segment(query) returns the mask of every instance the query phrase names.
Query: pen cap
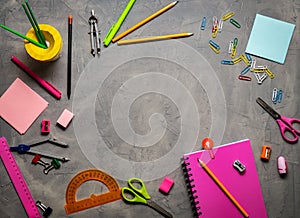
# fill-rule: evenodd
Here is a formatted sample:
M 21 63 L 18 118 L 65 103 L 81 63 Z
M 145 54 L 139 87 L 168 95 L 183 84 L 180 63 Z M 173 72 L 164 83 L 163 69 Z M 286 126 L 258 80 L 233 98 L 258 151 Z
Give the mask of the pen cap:
M 41 48 L 33 44 L 26 40 L 24 42 L 25 49 L 29 56 L 38 61 L 45 62 L 53 61 L 57 60 L 60 56 L 60 54 L 62 47 L 62 38 L 60 34 L 53 26 L 46 24 L 39 24 L 39 26 L 45 38 L 48 48 L 46 49 Z M 35 32 L 33 28 L 32 28 L 27 32 L 26 36 L 32 39 L 37 41 L 38 40 L 36 36 Z

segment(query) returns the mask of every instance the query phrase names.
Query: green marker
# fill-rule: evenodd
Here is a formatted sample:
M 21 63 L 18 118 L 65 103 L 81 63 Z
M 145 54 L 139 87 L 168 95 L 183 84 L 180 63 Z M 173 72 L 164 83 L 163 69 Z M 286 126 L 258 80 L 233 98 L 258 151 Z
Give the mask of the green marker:
M 1 27 L 6 30 L 22 38 L 27 40 L 32 43 L 35 44 L 35 45 L 45 49 L 47 49 L 47 47 L 45 45 L 41 44 L 38 42 L 18 32 L 5 26 L 1 24 L 0 23 L 0 27 Z
M 135 2 L 135 0 L 130 0 L 129 2 L 122 13 L 117 22 L 113 25 L 112 26 L 106 36 L 104 40 L 103 41 L 104 45 L 107 47 L 110 43 L 113 38 L 119 29 L 125 19 L 132 7 Z

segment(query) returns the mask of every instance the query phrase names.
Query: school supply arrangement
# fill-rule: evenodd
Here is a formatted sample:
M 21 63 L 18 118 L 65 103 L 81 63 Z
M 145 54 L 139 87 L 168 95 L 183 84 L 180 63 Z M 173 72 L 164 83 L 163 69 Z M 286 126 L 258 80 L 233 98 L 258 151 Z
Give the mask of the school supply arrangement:
M 193 198 L 193 202 L 196 214 L 200 217 L 206 217 L 210 218 L 221 217 L 253 217 L 268 218 L 261 189 L 250 141 L 248 138 L 244 140 L 239 141 L 213 148 L 215 158 L 211 159 L 209 151 L 203 150 L 190 153 L 184 155 L 184 167 L 188 181 L 188 187 L 190 187 L 190 192 Z M 243 173 L 237 171 L 232 164 L 238 159 L 246 167 Z
M 211 138 L 205 138 L 202 142 L 203 150 L 185 154 L 183 158 L 188 183 L 193 199 L 193 203 L 197 217 L 255 217 L 266 218 L 267 214 L 250 142 L 248 139 L 215 147 Z M 173 217 L 173 215 L 152 200 L 143 181 L 138 178 L 129 178 L 127 187 L 119 187 L 118 182 L 109 174 L 97 169 L 89 169 L 78 173 L 72 179 L 66 189 L 66 203 L 64 207 L 67 215 L 121 199 L 130 204 L 134 203 L 147 205 L 165 217 Z M 239 41 L 237 37 L 233 37 L 229 42 L 228 54 L 231 58 L 221 60 L 221 65 L 234 65 L 240 62 L 245 64 L 245 68 L 239 73 L 238 80 L 251 81 L 251 77 L 245 75 L 249 72 L 253 73 L 259 85 L 269 76 L 272 80 L 275 76 L 268 66 L 262 65 L 256 65 L 256 59 L 251 57 L 250 54 L 283 64 L 285 59 L 295 26 L 292 24 L 257 14 L 253 26 L 246 50 L 237 56 Z M 38 208 L 40 208 L 44 217 L 48 217 L 52 212 L 52 208 L 48 207 L 39 200 L 35 202 L 11 152 L 15 151 L 21 154 L 34 154 L 31 164 L 42 166 L 43 173 L 47 175 L 51 170 L 60 168 L 62 163 L 68 162 L 70 158 L 46 153 L 30 148 L 46 143 L 50 143 L 65 148 L 69 146 L 65 143 L 61 142 L 50 136 L 50 138 L 31 144 L 21 144 L 9 147 L 5 138 L 0 138 L 0 156 L 29 218 L 41 217 Z M 28 129 L 48 106 L 48 102 L 23 82 L 18 77 L 0 98 L 0 116 L 21 134 L 25 134 Z M 59 33 L 53 26 L 38 23 L 27 0 L 21 4 L 32 26 L 32 28 L 24 35 L 1 24 L 0 27 L 26 40 L 24 43 L 25 49 L 29 56 L 40 62 L 53 61 L 59 58 L 62 47 L 62 39 Z M 188 32 L 121 40 L 134 31 L 174 7 L 179 1 L 172 2 L 136 24 L 119 35 L 115 36 L 135 3 L 135 0 L 129 0 L 127 5 L 117 21 L 110 29 L 102 43 L 107 47 L 111 42 L 123 45 L 188 37 L 194 34 Z M 275 119 L 279 127 L 283 139 L 289 143 L 297 143 L 300 130 L 295 128 L 295 124 L 300 124 L 300 119 L 286 117 L 279 114 L 260 98 L 255 101 Z M 207 43 L 211 50 L 219 55 L 222 50 L 217 41 L 217 36 L 222 32 L 223 24 L 227 21 L 239 30 L 242 26 L 234 16 L 234 12 L 230 11 L 218 19 L 215 15 L 212 19 L 211 39 Z M 10 60 L 31 77 L 44 89 L 58 100 L 61 99 L 61 92 L 49 82 L 43 79 L 13 55 Z M 100 55 L 101 47 L 100 32 L 98 28 L 98 20 L 93 9 L 88 22 L 90 26 L 90 38 L 91 52 L 93 56 Z M 94 194 L 84 199 L 77 199 L 76 194 L 80 186 L 87 181 L 97 181 L 103 183 L 108 189 L 108 193 Z M 72 76 L 72 33 L 73 17 L 69 14 L 68 21 L 67 91 L 67 99 L 71 98 Z M 74 117 L 73 113 L 65 109 L 59 117 L 56 123 L 61 129 L 66 129 Z M 279 176 L 287 175 L 288 170 L 284 156 L 278 156 L 277 161 Z M 175 182 L 166 176 L 158 190 L 167 195 Z M 266 162 L 271 158 L 271 146 L 263 145 L 260 159 Z M 282 90 L 273 89 L 272 100 L 273 104 L 282 102 Z M 41 132 L 44 136 L 50 133 L 50 120 L 42 120 Z M 265 31 L 274 32 L 272 40 L 262 37 Z M 203 16 L 200 31 L 205 31 L 207 18 Z M 50 163 L 41 158 L 51 159 Z M 283 35 L 278 34 L 278 28 Z

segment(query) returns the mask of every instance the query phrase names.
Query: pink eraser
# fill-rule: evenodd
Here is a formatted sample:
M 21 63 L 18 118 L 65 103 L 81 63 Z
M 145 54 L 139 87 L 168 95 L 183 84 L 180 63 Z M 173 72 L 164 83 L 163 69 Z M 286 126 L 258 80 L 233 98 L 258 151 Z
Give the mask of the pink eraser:
M 65 128 L 68 126 L 74 116 L 74 114 L 66 109 L 65 109 L 58 119 L 57 122 L 60 125 Z
M 174 184 L 174 181 L 168 177 L 166 176 L 162 182 L 159 188 L 160 191 L 166 194 L 168 194 L 170 190 Z

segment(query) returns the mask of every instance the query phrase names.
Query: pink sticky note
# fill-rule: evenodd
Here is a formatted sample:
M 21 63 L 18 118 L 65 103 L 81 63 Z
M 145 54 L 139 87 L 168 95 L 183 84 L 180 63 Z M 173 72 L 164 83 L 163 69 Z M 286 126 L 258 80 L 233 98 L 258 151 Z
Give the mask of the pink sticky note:
M 170 178 L 166 176 L 162 182 L 159 188 L 160 191 L 166 194 L 168 194 L 174 183 L 174 181 Z
M 73 113 L 66 109 L 65 109 L 58 119 L 57 122 L 60 125 L 65 128 L 68 126 L 72 119 L 73 119 L 74 115 Z
M 0 117 L 1 117 L 21 134 L 25 134 L 28 129 L 38 117 L 48 106 L 48 102 L 46 101 L 39 95 L 22 81 L 21 79 L 17 78 L 1 97 L 0 100 Z

